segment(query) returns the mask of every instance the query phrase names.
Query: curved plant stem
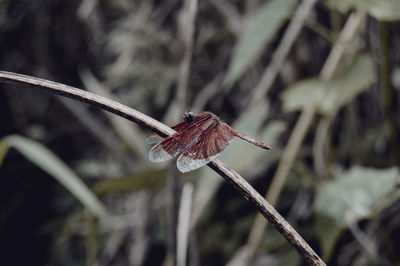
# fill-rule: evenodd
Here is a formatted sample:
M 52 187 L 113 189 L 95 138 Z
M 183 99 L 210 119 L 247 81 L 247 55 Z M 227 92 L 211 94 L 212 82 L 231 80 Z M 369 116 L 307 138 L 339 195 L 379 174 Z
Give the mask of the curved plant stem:
M 162 123 L 148 116 L 117 102 L 95 94 L 62 84 L 28 76 L 8 72 L 0 71 L 0 82 L 10 82 L 20 84 L 42 89 L 52 93 L 79 100 L 104 109 L 127 119 L 156 132 L 162 136 L 167 136 L 176 132 Z M 299 253 L 309 265 L 326 265 L 317 254 L 274 208 L 241 176 L 226 166 L 218 160 L 214 160 L 207 165 L 214 170 L 233 186 L 240 194 L 254 205 L 260 212 L 282 235 Z
M 304 240 L 288 223 L 254 188 L 238 174 L 228 168 L 221 162 L 217 160 L 215 160 L 208 166 L 219 174 L 236 189 L 242 194 L 242 196 L 254 204 L 261 213 L 275 228 L 277 230 L 295 247 L 300 255 L 302 255 L 306 262 L 310 265 L 326 265 L 322 260 L 315 252 Z

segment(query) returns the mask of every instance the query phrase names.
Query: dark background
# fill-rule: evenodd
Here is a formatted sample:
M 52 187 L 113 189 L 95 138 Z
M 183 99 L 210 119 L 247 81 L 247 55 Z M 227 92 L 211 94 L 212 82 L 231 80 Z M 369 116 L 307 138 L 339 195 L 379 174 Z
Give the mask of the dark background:
M 317 110 L 275 207 L 285 217 L 329 265 L 400 265 L 400 213 L 398 171 L 400 160 L 400 54 L 398 46 L 400 42 L 400 14 L 396 15 L 395 1 L 387 1 L 393 8 L 350 6 L 349 11 L 324 1 L 317 1 L 271 88 L 262 100 L 266 104 L 265 111 L 252 111 L 249 101 L 254 90 L 280 43 L 298 3 L 294 1 L 286 16 L 274 27 L 270 38 L 262 42 L 262 48 L 235 81 L 227 85 L 222 83 L 238 53 L 237 47 L 251 27 L 249 21 L 258 19 L 265 1 L 199 1 L 196 17 L 186 102 L 176 102 L 179 72 L 185 48 L 180 23 L 184 8 L 182 1 L 14 0 L 0 2 L 0 69 L 47 79 L 105 95 L 170 125 L 179 121 L 181 110 L 211 111 L 246 134 L 259 138 L 273 147 L 273 151 L 259 151 L 250 144 L 228 149 L 221 160 L 240 173 L 263 195 L 271 183 L 283 152 L 304 106 L 312 104 L 321 85 L 294 96 L 283 96 L 295 90 L 299 81 L 317 77 L 350 13 L 368 10 L 360 30 L 339 65 L 330 88 L 346 100 L 330 113 Z M 106 227 L 79 202 L 74 195 L 17 149 L 0 150 L 0 265 L 171 265 L 174 242 L 172 235 L 181 187 L 188 182 L 194 184 L 196 197 L 205 191 L 216 191 L 208 198 L 196 198 L 192 211 L 200 210 L 198 202 L 207 202 L 191 231 L 188 249 L 188 265 L 222 265 L 236 260 L 235 256 L 247 240 L 257 211 L 228 184 L 218 183 L 221 178 L 204 169 L 179 176 L 177 191 L 168 175 L 168 165 L 158 165 L 148 162 L 145 137 L 152 132 L 126 121 L 121 128 L 115 118 L 94 107 L 20 85 L 1 83 L 0 88 L 0 136 L 3 144 L 7 146 L 7 136 L 18 135 L 39 142 L 68 166 L 93 190 L 116 220 L 112 229 Z M 304 265 L 303 261 L 286 241 L 269 225 L 254 256 L 249 265 Z M 369 65 L 361 68 L 359 75 L 346 75 L 358 58 L 368 58 Z M 343 211 L 332 206 L 346 207 L 354 219 L 344 225 Z M 323 158 L 323 171 L 318 170 L 316 158 Z M 301 108 L 286 107 L 297 98 Z M 355 187 L 341 185 L 344 179 L 352 180 Z M 372 175 L 377 182 L 362 181 L 364 176 Z M 319 134 L 323 135 L 322 149 L 316 144 Z M 397 180 L 386 176 L 388 169 L 392 169 Z M 354 202 L 346 204 L 346 195 L 354 195 Z M 383 16 L 375 16 L 374 8 L 382 12 Z M 235 31 L 232 21 L 242 30 Z M 355 166 L 361 167 L 362 171 L 353 171 Z M 252 154 L 251 163 L 244 159 Z M 322 122 L 328 125 L 324 134 Z M 251 51 L 251 41 L 245 45 Z M 337 197 L 325 199 L 331 193 Z M 201 181 L 207 177 L 215 181 Z M 339 83 L 346 78 L 348 83 Z

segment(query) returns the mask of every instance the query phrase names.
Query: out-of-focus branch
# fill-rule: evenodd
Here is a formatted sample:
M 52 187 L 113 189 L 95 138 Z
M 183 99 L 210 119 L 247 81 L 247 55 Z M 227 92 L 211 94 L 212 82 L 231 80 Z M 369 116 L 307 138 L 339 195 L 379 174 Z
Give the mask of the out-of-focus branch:
M 175 97 L 172 103 L 170 104 L 164 119 L 168 123 L 175 124 L 177 118 L 180 117 L 187 107 L 187 95 L 190 72 L 191 61 L 193 50 L 195 24 L 195 20 L 197 12 L 198 4 L 198 0 L 185 0 L 184 5 L 179 17 L 179 22 L 178 26 L 179 30 L 178 34 L 183 55 L 180 62 L 177 75 L 177 88 Z M 172 163 L 168 173 L 168 181 L 167 188 L 169 192 L 169 202 L 168 206 L 170 215 L 169 219 L 170 225 L 168 254 L 167 258 L 173 265 L 177 265 L 177 233 L 179 201 L 180 189 L 179 174 L 175 165 Z
M 316 1 L 317 0 L 303 0 L 297 9 L 278 47 L 274 53 L 271 61 L 258 84 L 254 90 L 250 102 L 250 106 L 257 104 L 262 101 L 272 84 L 280 70 L 286 58 L 288 53 L 299 33 L 304 23 L 306 18 L 309 14 Z
M 196 96 L 192 104 L 192 108 L 191 111 L 198 113 L 204 110 L 205 105 L 206 105 L 208 100 L 213 98 L 213 97 L 218 91 L 218 87 L 220 87 L 222 83 L 223 79 L 223 77 L 221 74 L 217 74 Z
M 193 49 L 193 41 L 195 25 L 195 19 L 197 11 L 198 5 L 197 0 L 186 0 L 185 2 L 183 11 L 180 23 L 180 38 L 184 46 L 184 57 L 183 57 L 179 67 L 178 82 L 177 97 L 178 103 L 186 104 L 190 68 Z
M 82 101 L 98 107 L 118 115 L 156 132 L 162 136 L 168 136 L 176 132 L 162 123 L 148 116 L 117 102 L 95 94 L 62 84 L 28 76 L 8 72 L 0 71 L 0 82 L 10 82 L 23 85 L 29 85 L 35 88 L 42 89 L 49 92 Z M 326 265 L 310 246 L 304 240 L 287 222 L 246 180 L 234 171 L 230 169 L 218 160 L 214 160 L 207 165 L 214 170 L 226 180 L 233 185 L 236 190 L 244 197 L 252 203 L 272 224 L 299 253 L 309 265 Z
M 178 224 L 177 237 L 177 266 L 185 266 L 186 264 L 188 245 L 190 226 L 190 220 L 192 213 L 193 183 L 187 183 L 183 186 L 180 203 Z
M 312 150 L 313 148 L 313 157 L 315 173 L 317 178 L 324 179 L 329 176 L 329 171 L 328 167 L 326 163 L 327 159 L 327 144 L 329 141 L 329 131 L 332 120 L 332 117 L 328 116 L 329 117 L 323 117 L 319 122 L 316 131 L 313 145 Z
M 195 19 L 197 11 L 198 5 L 197 0 L 185 0 L 184 6 L 180 16 L 179 27 L 179 39 L 180 39 L 183 51 L 183 56 L 180 63 L 178 71 L 177 82 L 177 86 L 176 95 L 174 101 L 170 106 L 165 117 L 165 121 L 168 123 L 174 120 L 182 114 L 185 110 L 187 103 L 187 94 L 189 77 L 191 61 L 193 50 L 193 41 L 195 26 Z
M 389 27 L 388 23 L 384 21 L 379 21 L 379 37 L 380 47 L 379 62 L 379 66 L 381 81 L 381 97 L 385 113 L 385 121 L 388 125 L 390 129 L 389 141 L 391 146 L 394 147 L 398 146 L 399 141 L 397 136 L 400 128 L 397 124 L 395 116 L 392 110 L 393 104 L 393 100 L 394 90 L 391 81 L 390 51 L 390 42 Z M 396 162 L 400 159 L 400 153 L 397 149 L 393 149 L 393 155 Z
M 311 124 L 317 107 L 310 105 L 303 110 L 298 120 L 290 137 L 270 186 L 266 194 L 267 201 L 274 205 L 275 205 L 283 188 L 291 168 L 298 153 L 307 131 Z M 350 15 L 337 41 L 331 51 L 320 73 L 320 78 L 327 80 L 332 77 L 341 59 L 348 44 L 353 38 L 361 27 L 364 16 L 364 13 L 360 12 L 355 12 Z M 248 244 L 253 253 L 260 243 L 266 228 L 267 224 L 259 214 L 256 218 L 248 239 Z
M 215 6 L 218 10 L 225 18 L 227 22 L 227 25 L 231 31 L 233 33 L 237 36 L 239 36 L 242 30 L 242 19 L 239 13 L 235 8 L 229 1 L 223 0 L 209 0 L 209 2 Z

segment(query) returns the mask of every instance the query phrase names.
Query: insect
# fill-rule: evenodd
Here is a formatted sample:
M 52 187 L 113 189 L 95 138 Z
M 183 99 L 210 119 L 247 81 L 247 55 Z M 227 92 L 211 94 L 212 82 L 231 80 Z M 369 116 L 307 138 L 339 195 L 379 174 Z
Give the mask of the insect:
M 198 168 L 205 165 L 216 158 L 231 142 L 234 136 L 238 137 L 264 149 L 271 149 L 270 147 L 259 141 L 251 138 L 239 132 L 220 120 L 217 116 L 210 112 L 202 112 L 196 115 L 191 112 L 185 112 L 183 116 L 183 122 L 172 127 L 177 133 L 163 139 L 162 137 L 154 133 L 147 138 L 147 142 L 150 144 L 158 143 L 149 151 L 149 160 L 153 162 L 160 162 L 168 160 L 178 156 L 177 161 L 177 168 L 184 173 Z

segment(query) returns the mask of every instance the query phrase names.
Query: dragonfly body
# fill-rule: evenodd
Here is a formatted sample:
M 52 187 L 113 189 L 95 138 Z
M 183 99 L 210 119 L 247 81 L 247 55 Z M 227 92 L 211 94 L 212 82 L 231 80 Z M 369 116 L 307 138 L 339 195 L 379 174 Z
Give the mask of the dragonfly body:
M 153 162 L 159 162 L 168 160 L 178 156 L 177 161 L 177 167 L 182 172 L 186 172 L 197 169 L 215 159 L 231 142 L 234 136 L 241 138 L 258 146 L 265 149 L 270 149 L 268 146 L 261 142 L 248 137 L 233 129 L 227 124 L 223 122 L 215 115 L 209 112 L 202 112 L 196 115 L 190 112 L 185 112 L 183 118 L 183 122 L 172 127 L 177 133 L 158 142 L 149 152 L 149 159 Z M 155 134 L 151 134 L 148 139 L 148 143 L 155 143 L 160 137 Z

